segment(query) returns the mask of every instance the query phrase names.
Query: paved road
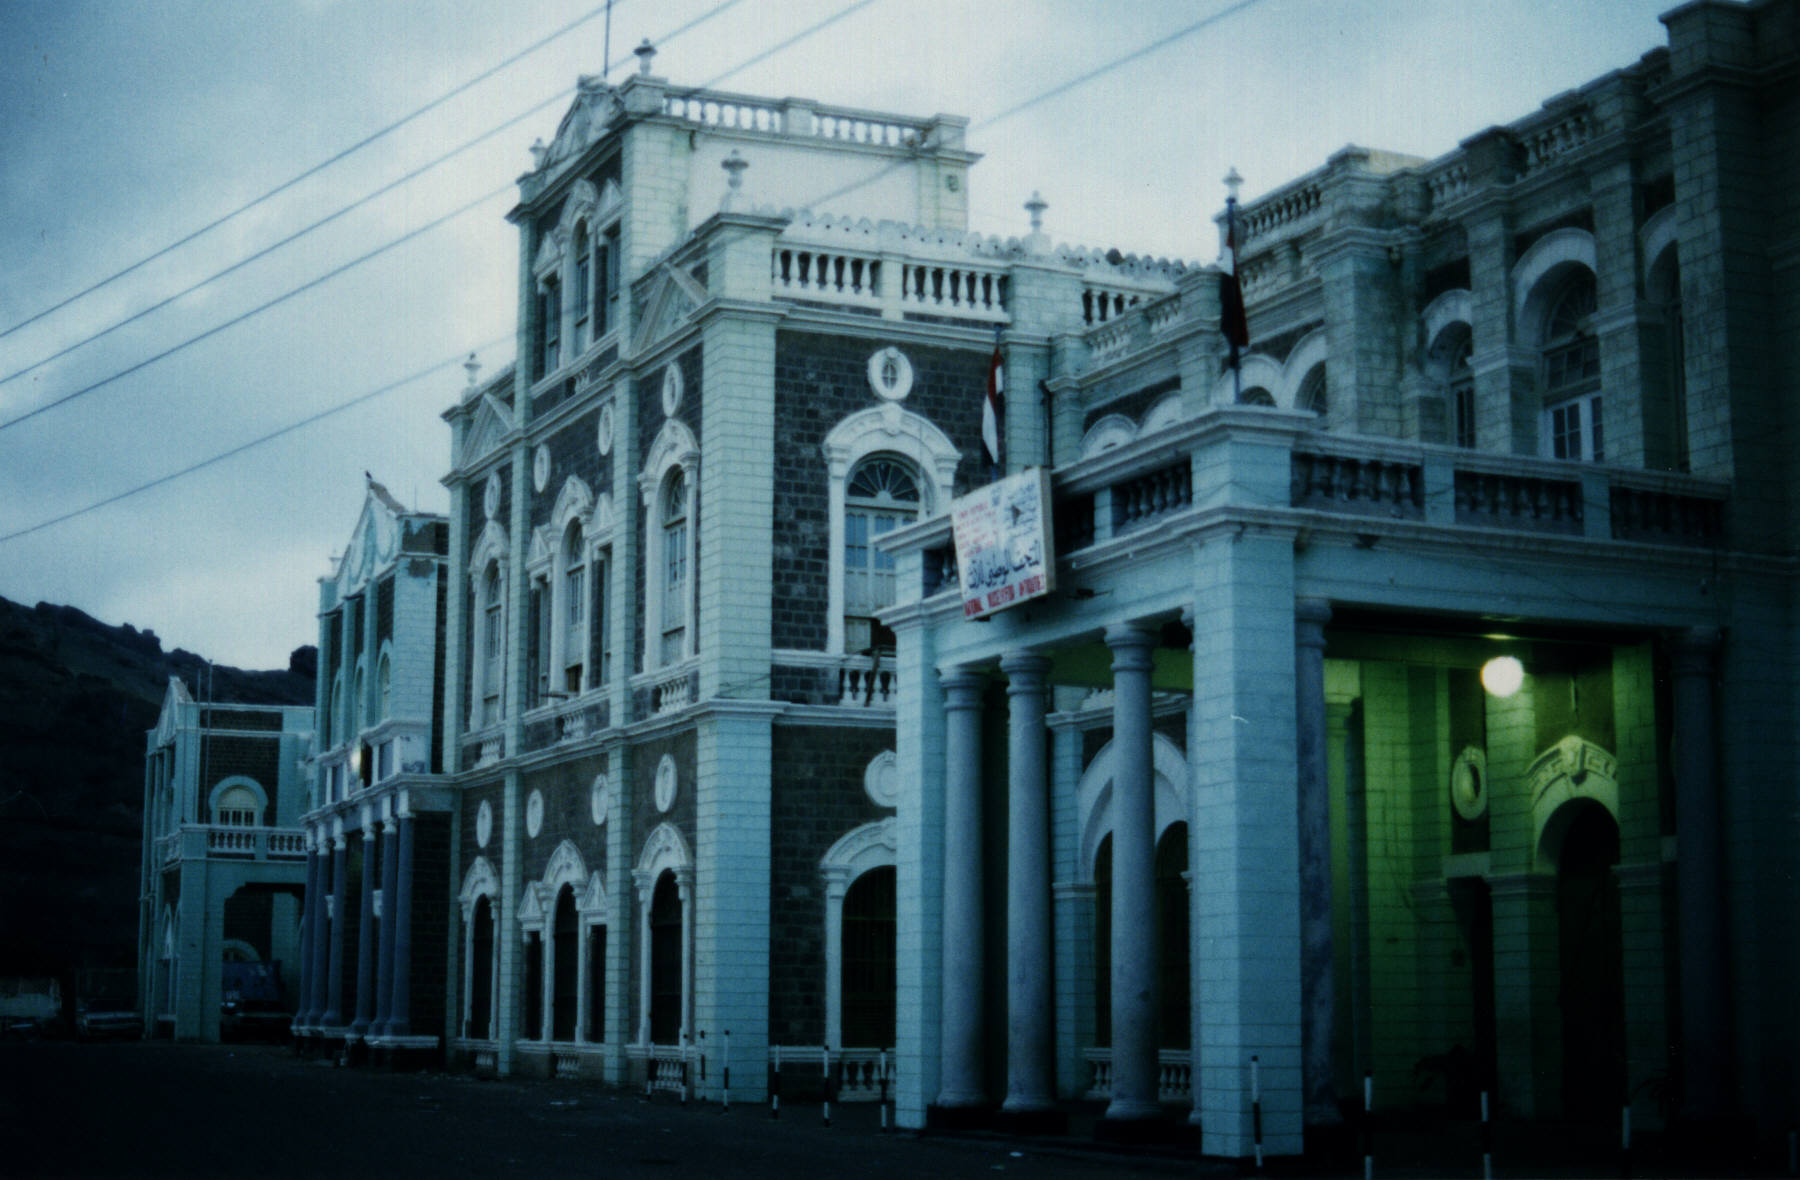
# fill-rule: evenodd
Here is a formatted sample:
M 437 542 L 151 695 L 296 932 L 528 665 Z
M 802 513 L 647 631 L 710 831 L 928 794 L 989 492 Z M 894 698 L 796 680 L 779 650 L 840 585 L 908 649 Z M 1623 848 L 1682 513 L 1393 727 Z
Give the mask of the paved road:
M 1232 1174 L 1233 1169 L 1163 1160 L 1045 1151 L 1012 1143 L 879 1134 L 866 1107 L 829 1129 L 818 1125 L 818 1107 L 794 1108 L 773 1124 L 761 1107 L 687 1108 L 601 1087 L 533 1081 L 479 1081 L 465 1076 L 344 1069 L 299 1059 L 280 1047 L 42 1042 L 0 1048 L 0 1176 L 232 1176 L 237 1178 L 304 1176 L 670 1177 L 685 1176 L 912 1178 L 1023 1175 L 1038 1178 Z

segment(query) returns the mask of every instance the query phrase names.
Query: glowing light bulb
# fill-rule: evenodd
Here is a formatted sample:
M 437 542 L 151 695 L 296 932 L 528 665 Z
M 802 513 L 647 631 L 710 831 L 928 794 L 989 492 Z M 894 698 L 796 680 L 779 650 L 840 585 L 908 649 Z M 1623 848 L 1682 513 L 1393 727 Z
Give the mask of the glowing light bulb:
M 1489 660 L 1483 666 L 1480 673 L 1482 682 L 1487 691 L 1493 695 L 1504 698 L 1514 695 L 1522 685 L 1525 671 L 1519 660 L 1511 656 L 1500 656 Z

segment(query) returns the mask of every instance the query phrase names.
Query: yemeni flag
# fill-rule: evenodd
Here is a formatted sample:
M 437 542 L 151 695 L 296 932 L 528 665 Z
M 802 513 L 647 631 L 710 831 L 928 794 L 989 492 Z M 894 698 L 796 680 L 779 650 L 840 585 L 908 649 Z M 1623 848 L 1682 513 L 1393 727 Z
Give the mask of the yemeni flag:
M 989 465 L 997 474 L 1001 471 L 1003 462 L 1003 436 L 1005 409 L 1004 384 L 1004 363 L 1000 345 L 1001 329 L 996 328 L 994 351 L 990 361 L 982 418 L 982 441 Z
M 1238 273 L 1238 244 L 1236 228 L 1236 200 L 1234 196 L 1227 201 L 1227 221 L 1225 251 L 1227 264 L 1220 278 L 1220 329 L 1230 345 L 1229 363 L 1233 370 L 1239 369 L 1240 349 L 1248 347 L 1249 335 L 1242 291 Z

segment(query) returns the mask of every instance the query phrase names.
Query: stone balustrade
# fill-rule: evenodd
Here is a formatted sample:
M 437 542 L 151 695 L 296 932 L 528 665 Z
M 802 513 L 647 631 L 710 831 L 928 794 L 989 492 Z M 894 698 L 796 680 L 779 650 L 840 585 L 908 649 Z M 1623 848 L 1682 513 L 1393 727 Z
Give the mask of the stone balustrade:
M 879 259 L 838 251 L 778 245 L 773 253 L 772 292 L 776 297 L 879 308 L 884 294 L 881 284 L 882 263 Z
M 913 148 L 926 142 L 934 125 L 933 121 L 899 119 L 871 112 L 799 101 L 776 102 L 752 96 L 718 91 L 698 90 L 664 95 L 662 112 L 665 116 L 702 126 L 753 132 L 797 138 L 813 138 L 891 148 Z
M 1584 146 L 1593 137 L 1594 121 L 1591 112 L 1585 105 L 1568 111 L 1552 122 L 1520 132 L 1519 139 L 1524 158 L 1524 172 L 1528 175 L 1545 167 L 1561 157 Z
M 872 666 L 864 659 L 859 657 L 844 664 L 839 670 L 839 705 L 844 706 L 891 710 L 897 705 L 899 681 L 897 668 L 891 664 Z
M 1192 1077 L 1191 1050 L 1160 1049 L 1158 1053 L 1158 1100 L 1163 1103 L 1184 1105 L 1192 1101 Z M 1112 1097 L 1112 1050 L 1104 1046 L 1085 1049 L 1083 1055 L 1090 1068 L 1090 1084 L 1084 1098 L 1094 1101 L 1110 1101 Z
M 968 265 L 910 262 L 902 266 L 900 300 L 904 311 L 951 317 L 999 321 L 1007 320 L 1007 275 L 1000 269 Z
M 1424 490 L 1421 465 L 1416 462 L 1393 461 L 1373 456 L 1360 456 L 1296 450 L 1291 458 L 1290 506 L 1339 513 L 1417 519 L 1424 517 Z

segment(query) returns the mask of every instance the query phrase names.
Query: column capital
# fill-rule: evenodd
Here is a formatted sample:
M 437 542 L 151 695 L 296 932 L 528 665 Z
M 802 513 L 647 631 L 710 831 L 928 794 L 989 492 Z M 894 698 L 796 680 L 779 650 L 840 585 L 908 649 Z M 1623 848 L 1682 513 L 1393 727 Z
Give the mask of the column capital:
M 1013 695 L 1023 692 L 1042 693 L 1045 686 L 1045 680 L 1052 663 L 1048 657 L 1030 649 L 1006 653 L 1000 660 L 1000 667 L 1009 679 L 1008 694 Z
M 1323 630 L 1332 617 L 1331 607 L 1326 600 L 1315 598 L 1301 598 L 1296 600 L 1295 612 L 1296 622 L 1296 643 L 1302 647 L 1323 648 L 1325 644 Z
M 980 672 L 970 666 L 961 665 L 939 672 L 939 682 L 946 695 L 945 710 L 959 710 L 976 709 L 980 707 L 980 694 L 985 678 Z
M 1714 627 L 1690 627 L 1675 633 L 1672 644 L 1673 670 L 1676 675 L 1690 676 L 1708 674 L 1712 669 L 1713 660 L 1720 644 L 1721 634 L 1719 629 Z
M 1104 640 L 1114 654 L 1113 671 L 1150 671 L 1152 664 L 1151 654 L 1157 644 L 1157 632 L 1145 624 L 1129 622 L 1108 626 L 1104 633 Z

